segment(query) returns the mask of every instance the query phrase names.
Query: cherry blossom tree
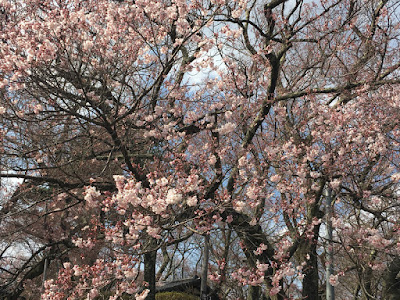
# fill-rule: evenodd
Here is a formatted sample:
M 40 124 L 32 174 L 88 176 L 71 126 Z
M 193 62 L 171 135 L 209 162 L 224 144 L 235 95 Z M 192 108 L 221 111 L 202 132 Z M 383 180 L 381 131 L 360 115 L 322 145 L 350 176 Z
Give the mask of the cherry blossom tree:
M 1 6 L 0 82 L 1 86 L 1 177 L 23 178 L 23 184 L 1 203 L 1 234 L 4 250 L 1 259 L 1 288 L 12 297 L 22 294 L 30 280 L 38 281 L 47 267 L 51 270 L 44 287 L 42 299 L 93 299 L 107 294 L 112 300 L 127 294 L 139 299 L 154 299 L 156 281 L 174 268 L 171 249 L 179 249 L 205 235 L 216 242 L 211 245 L 210 278 L 224 298 L 246 295 L 246 299 L 320 299 L 325 281 L 326 247 L 332 247 L 337 260 L 335 273 L 329 280 L 343 299 L 395 299 L 399 291 L 400 252 L 398 184 L 400 178 L 399 147 L 399 4 L 393 0 L 375 0 L 155 1 L 3 0 Z M 333 192 L 333 219 L 327 220 L 324 192 L 327 188 Z M 29 255 L 14 256 L 15 248 L 23 244 L 30 245 Z M 334 228 L 333 240 L 326 240 L 326 221 L 331 221 Z M 196 271 L 196 259 L 185 258 L 180 260 Z

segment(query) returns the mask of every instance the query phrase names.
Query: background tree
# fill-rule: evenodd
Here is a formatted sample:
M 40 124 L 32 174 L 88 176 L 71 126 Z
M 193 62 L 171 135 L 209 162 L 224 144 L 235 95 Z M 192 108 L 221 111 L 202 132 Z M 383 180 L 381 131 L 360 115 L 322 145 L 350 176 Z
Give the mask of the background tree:
M 200 235 L 209 234 L 211 240 L 223 241 L 212 246 L 211 279 L 217 281 L 218 291 L 227 298 L 246 293 L 247 299 L 321 298 L 320 288 L 326 283 L 322 274 L 326 260 L 323 249 L 327 242 L 333 242 L 339 269 L 329 280 L 343 297 L 390 298 L 397 294 L 399 265 L 398 142 L 399 26 L 397 1 L 332 0 L 311 2 L 278 0 L 225 2 L 217 1 L 64 1 L 3 1 L 0 57 L 2 68 L 2 171 L 2 177 L 23 178 L 24 182 L 14 195 L 2 204 L 3 245 L 28 243 L 32 248 L 30 257 L 10 257 L 11 250 L 3 252 L 2 286 L 12 297 L 22 293 L 24 284 L 42 273 L 46 260 L 58 260 L 59 275 L 46 283 L 45 299 L 95 297 L 108 289 L 115 299 L 125 293 L 154 299 L 155 280 L 167 276 L 177 259 L 169 255 L 169 249 L 184 249 Z M 325 240 L 325 211 L 323 190 L 328 188 L 334 192 L 334 241 Z M 182 253 L 182 264 L 192 263 L 193 271 L 198 260 Z M 162 254 L 167 267 L 156 268 L 156 252 Z M 246 287 L 232 289 L 232 279 Z M 75 251 L 90 259 L 73 259 Z M 31 273 L 36 264 L 44 266 L 38 272 Z M 51 217 L 54 235 L 47 229 Z M 140 291 L 144 279 L 149 289 Z M 237 266 L 237 258 L 242 258 L 242 267 Z

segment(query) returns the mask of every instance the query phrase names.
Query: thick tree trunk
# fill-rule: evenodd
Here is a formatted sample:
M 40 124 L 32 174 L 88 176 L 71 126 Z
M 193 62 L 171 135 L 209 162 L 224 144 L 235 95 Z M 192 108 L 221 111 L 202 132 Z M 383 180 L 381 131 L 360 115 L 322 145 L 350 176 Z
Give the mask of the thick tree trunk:
M 263 299 L 261 293 L 261 287 L 257 286 L 250 286 L 248 293 L 248 295 L 247 299 L 250 300 L 256 300 Z
M 304 277 L 303 280 L 303 286 L 302 295 L 305 299 L 310 300 L 319 300 L 319 294 L 318 296 L 319 286 L 318 261 L 317 247 L 318 239 L 319 235 L 320 225 L 316 225 L 313 230 L 313 235 L 314 237 L 310 240 L 304 242 L 306 243 L 305 247 L 306 251 L 302 255 L 305 259 L 308 253 L 309 259 L 306 259 L 306 264 L 303 270 Z
M 310 257 L 307 262 L 303 270 L 304 275 L 303 282 L 303 288 L 302 295 L 305 299 L 310 300 L 319 300 L 318 295 L 318 256 L 316 252 L 316 243 L 313 238 L 312 243 L 309 247 L 308 253 Z
M 383 298 L 387 300 L 395 300 L 399 299 L 400 291 L 400 279 L 397 275 L 399 274 L 400 270 L 400 257 L 396 257 L 390 264 L 384 276 L 384 293 Z
M 148 285 L 147 287 L 150 291 L 146 298 L 146 300 L 155 300 L 156 288 L 156 270 L 155 272 L 156 262 L 157 250 L 152 250 L 157 248 L 156 247 L 157 243 L 156 240 L 150 237 L 149 237 L 151 240 L 149 244 L 150 244 L 150 248 L 148 252 L 144 254 L 144 280 Z

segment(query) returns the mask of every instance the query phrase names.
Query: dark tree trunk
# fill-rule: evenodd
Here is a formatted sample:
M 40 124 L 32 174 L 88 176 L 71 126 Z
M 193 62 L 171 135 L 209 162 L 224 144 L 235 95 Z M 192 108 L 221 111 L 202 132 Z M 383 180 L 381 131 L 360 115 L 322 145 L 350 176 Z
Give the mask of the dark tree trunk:
M 317 240 L 319 235 L 319 231 L 320 225 L 316 225 L 313 230 L 314 237 L 310 240 L 306 241 L 307 245 L 304 247 L 308 250 L 303 254 L 309 255 L 309 259 L 306 260 L 306 264 L 303 270 L 304 275 L 303 282 L 303 288 L 302 295 L 305 299 L 310 300 L 319 300 L 319 294 L 318 296 L 319 287 L 318 264 L 317 244 Z
M 247 299 L 250 300 L 256 300 L 263 299 L 261 295 L 261 287 L 259 286 L 250 286 L 249 288 L 248 295 Z
M 150 237 L 149 237 L 151 240 L 149 244 L 150 244 L 150 248 L 148 252 L 144 254 L 144 281 L 148 284 L 146 288 L 148 288 L 150 291 L 146 298 L 146 300 L 155 300 L 156 288 L 156 270 L 155 272 L 157 251 L 152 249 L 156 249 L 156 240 Z
M 319 300 L 318 293 L 319 288 L 318 283 L 319 285 L 318 278 L 318 256 L 316 252 L 316 244 L 313 239 L 312 245 L 310 245 L 308 253 L 310 257 L 305 266 L 303 270 L 304 275 L 303 282 L 303 288 L 302 295 L 305 299 L 310 300 Z
M 390 264 L 384 276 L 384 296 L 383 294 L 384 299 L 389 300 L 395 300 L 399 299 L 400 291 L 400 278 L 397 276 L 400 271 L 400 257 L 396 257 Z

